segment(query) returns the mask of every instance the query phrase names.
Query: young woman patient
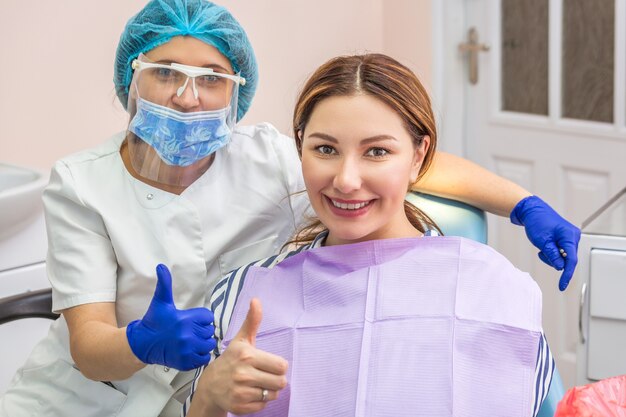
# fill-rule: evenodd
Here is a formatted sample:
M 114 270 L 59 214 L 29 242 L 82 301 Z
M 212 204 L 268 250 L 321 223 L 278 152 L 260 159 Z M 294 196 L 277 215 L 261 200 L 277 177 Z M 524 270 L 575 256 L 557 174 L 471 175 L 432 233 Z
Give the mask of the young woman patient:
M 219 282 L 211 296 L 218 346 L 210 363 L 198 372 L 183 412 L 190 416 L 220 416 L 228 413 L 276 416 L 534 416 L 550 386 L 554 363 L 541 329 L 541 293 L 530 276 L 516 269 L 502 256 L 486 245 L 458 237 L 443 237 L 429 217 L 405 201 L 406 192 L 428 171 L 438 139 L 429 97 L 413 72 L 391 58 L 377 53 L 331 59 L 311 76 L 299 98 L 294 115 L 294 131 L 309 199 L 318 219 L 294 237 L 295 249 L 233 271 Z

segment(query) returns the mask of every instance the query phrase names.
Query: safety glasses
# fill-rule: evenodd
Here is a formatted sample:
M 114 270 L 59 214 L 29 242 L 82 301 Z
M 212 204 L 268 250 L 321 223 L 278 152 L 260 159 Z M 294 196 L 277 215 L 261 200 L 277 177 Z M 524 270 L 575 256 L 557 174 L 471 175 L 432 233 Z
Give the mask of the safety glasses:
M 174 88 L 175 92 L 178 97 L 182 95 L 189 84 L 189 80 L 192 80 L 191 86 L 195 99 L 203 92 L 209 92 L 226 88 L 231 89 L 226 85 L 230 83 L 244 86 L 247 81 L 243 77 L 236 75 L 226 74 L 215 71 L 211 68 L 198 67 L 175 63 L 167 64 L 154 63 L 149 61 L 142 53 L 138 59 L 134 60 L 131 65 L 132 69 L 143 74 L 155 84 L 160 85 L 165 88 Z

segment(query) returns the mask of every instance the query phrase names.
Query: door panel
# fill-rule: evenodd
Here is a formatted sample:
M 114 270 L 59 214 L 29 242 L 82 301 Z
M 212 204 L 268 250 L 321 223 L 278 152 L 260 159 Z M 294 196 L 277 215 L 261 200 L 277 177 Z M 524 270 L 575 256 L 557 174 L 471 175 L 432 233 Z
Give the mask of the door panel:
M 625 124 L 626 68 L 626 0 L 603 0 L 591 2 L 584 0 L 471 0 L 465 2 L 466 25 L 477 29 L 480 43 L 487 43 L 490 51 L 478 53 L 479 76 L 477 84 L 465 83 L 465 125 L 467 153 L 471 159 L 516 182 L 540 196 L 577 226 L 626 184 L 626 128 Z M 541 262 L 523 234 L 506 219 L 490 217 L 489 243 L 510 259 L 517 267 L 532 274 L 542 289 L 544 300 L 544 329 L 566 387 L 575 384 L 576 349 L 579 284 L 575 277 L 565 293 L 558 292 L 557 284 L 560 274 Z M 595 15 L 580 24 L 581 15 Z M 586 11 L 593 4 L 594 11 Z

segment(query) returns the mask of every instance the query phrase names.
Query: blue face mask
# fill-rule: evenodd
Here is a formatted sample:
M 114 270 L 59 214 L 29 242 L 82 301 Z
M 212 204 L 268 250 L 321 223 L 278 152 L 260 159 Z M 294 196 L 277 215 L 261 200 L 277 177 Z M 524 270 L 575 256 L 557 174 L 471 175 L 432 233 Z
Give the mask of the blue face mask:
M 227 144 L 230 139 L 232 131 L 227 122 L 230 107 L 212 111 L 206 111 L 187 113 L 181 112 L 137 98 L 137 111 L 130 124 L 128 129 L 137 136 L 154 148 L 162 160 L 169 165 L 188 166 L 208 156 Z

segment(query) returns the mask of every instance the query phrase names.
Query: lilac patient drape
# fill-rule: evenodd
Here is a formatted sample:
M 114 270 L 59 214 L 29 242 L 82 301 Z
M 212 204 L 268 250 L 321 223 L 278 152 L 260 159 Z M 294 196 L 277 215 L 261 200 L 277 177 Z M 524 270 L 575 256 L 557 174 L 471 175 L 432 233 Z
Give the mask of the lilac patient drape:
M 257 338 L 257 347 L 284 357 L 289 361 L 288 387 L 257 416 L 469 416 L 532 416 L 534 375 L 541 330 L 541 293 L 529 275 L 518 270 L 502 256 L 489 247 L 467 239 L 452 236 L 382 240 L 313 249 L 288 258 L 271 269 L 253 267 L 249 270 L 226 334 L 224 346 L 234 337 L 244 320 L 252 297 L 260 298 L 263 306 L 263 318 Z

